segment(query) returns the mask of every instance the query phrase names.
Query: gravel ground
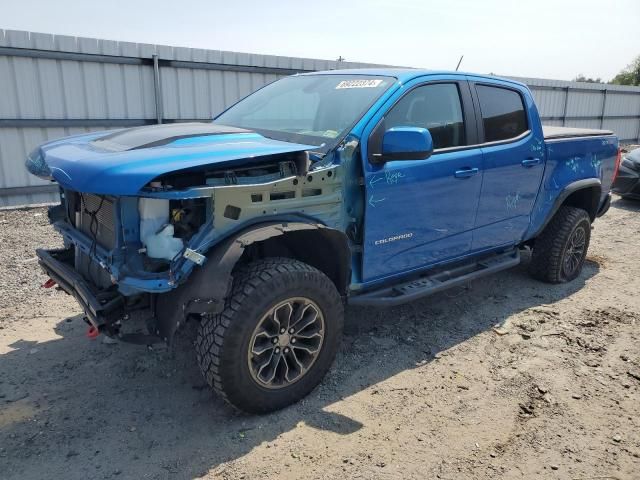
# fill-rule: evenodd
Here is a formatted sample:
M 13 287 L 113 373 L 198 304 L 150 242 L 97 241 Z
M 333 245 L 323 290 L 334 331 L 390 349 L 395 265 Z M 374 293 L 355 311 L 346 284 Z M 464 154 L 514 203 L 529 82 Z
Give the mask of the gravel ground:
M 582 276 L 569 285 L 548 286 L 527 277 L 525 260 L 521 266 L 419 302 L 388 310 L 348 309 L 345 338 L 334 367 L 323 383 L 307 399 L 278 413 L 252 417 L 234 412 L 207 390 L 197 370 L 190 345 L 184 338 L 175 350 L 106 343 L 85 338 L 86 327 L 74 302 L 61 292 L 39 288 L 46 278 L 39 272 L 33 251 L 37 246 L 55 247 L 60 242 L 48 225 L 44 209 L 0 211 L 0 459 L 1 479 L 63 478 L 67 479 L 320 478 L 399 478 L 486 479 L 491 478 L 640 479 L 640 258 L 637 247 L 640 230 L 640 204 L 616 200 L 609 213 L 595 224 L 589 257 Z
M 62 248 L 62 239 L 51 227 L 48 220 L 46 208 L 26 208 L 13 210 L 0 210 L 0 290 L 3 300 L 0 306 L 0 328 L 4 323 L 24 318 L 29 319 L 47 314 L 51 308 L 49 300 L 53 297 L 57 298 L 66 296 L 63 292 L 59 292 L 55 289 L 43 290 L 40 286 L 49 278 L 41 272 L 35 253 L 36 248 Z

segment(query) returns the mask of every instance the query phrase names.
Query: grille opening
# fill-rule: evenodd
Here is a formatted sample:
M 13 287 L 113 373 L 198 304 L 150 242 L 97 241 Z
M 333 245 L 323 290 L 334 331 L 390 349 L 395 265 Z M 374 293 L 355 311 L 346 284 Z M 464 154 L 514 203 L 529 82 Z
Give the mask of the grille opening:
M 75 204 L 76 209 L 75 214 L 75 227 L 91 239 L 95 238 L 96 242 L 103 247 L 109 249 L 115 248 L 116 240 L 115 213 L 114 200 L 110 197 L 84 193 L 82 194 L 77 193 Z
M 259 194 L 252 194 L 251 197 L 251 201 L 254 203 L 262 202 L 263 200 L 263 196 L 260 192 Z

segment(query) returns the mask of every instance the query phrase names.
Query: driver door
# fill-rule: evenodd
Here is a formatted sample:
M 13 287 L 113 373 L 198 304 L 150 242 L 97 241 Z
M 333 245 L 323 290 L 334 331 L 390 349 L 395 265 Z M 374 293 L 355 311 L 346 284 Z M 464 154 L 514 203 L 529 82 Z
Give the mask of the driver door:
M 480 148 L 470 146 L 477 144 L 474 112 L 468 83 L 455 79 L 426 83 L 419 83 L 390 101 L 391 105 L 372 131 L 367 144 L 368 161 L 364 162 L 366 196 L 364 237 L 363 280 L 365 284 L 462 257 L 470 253 L 472 246 L 472 236 L 482 183 L 482 153 Z M 396 159 L 382 163 L 376 160 L 380 158 L 384 132 L 393 127 L 421 127 L 430 130 L 434 145 L 433 155 L 424 160 Z

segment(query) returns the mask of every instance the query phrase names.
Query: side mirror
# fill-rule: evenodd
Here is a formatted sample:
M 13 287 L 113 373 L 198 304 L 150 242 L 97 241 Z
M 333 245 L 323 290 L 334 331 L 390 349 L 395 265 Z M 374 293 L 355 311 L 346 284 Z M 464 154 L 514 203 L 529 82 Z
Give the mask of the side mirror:
M 396 160 L 420 160 L 429 158 L 433 152 L 433 140 L 431 134 L 427 129 L 418 127 L 395 127 L 386 131 L 383 135 L 381 161 Z

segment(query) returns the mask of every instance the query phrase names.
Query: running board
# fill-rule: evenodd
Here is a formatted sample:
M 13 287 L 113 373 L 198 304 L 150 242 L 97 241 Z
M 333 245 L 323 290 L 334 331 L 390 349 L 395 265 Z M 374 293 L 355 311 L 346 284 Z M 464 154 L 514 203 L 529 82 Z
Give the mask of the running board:
M 515 266 L 520 263 L 520 256 L 519 251 L 515 250 L 493 256 L 445 270 L 441 270 L 435 273 L 407 282 L 356 295 L 349 298 L 349 304 L 359 306 L 393 306 L 412 301 L 468 282 L 477 278 Z

